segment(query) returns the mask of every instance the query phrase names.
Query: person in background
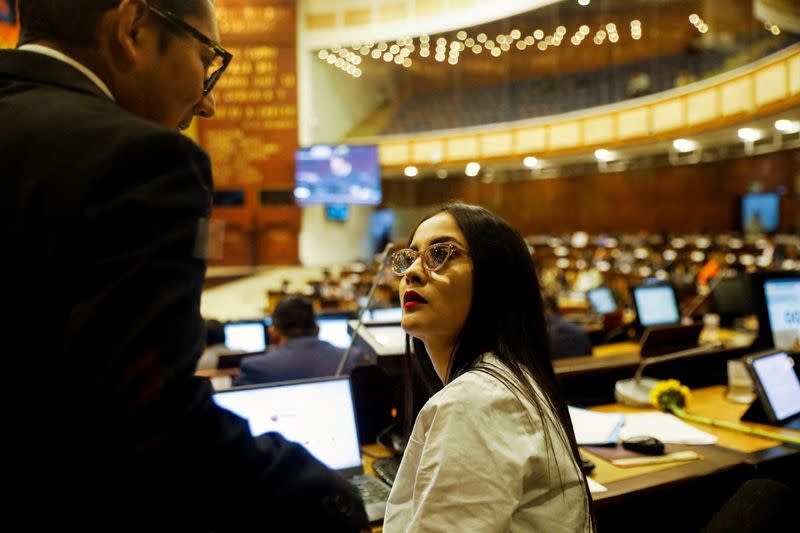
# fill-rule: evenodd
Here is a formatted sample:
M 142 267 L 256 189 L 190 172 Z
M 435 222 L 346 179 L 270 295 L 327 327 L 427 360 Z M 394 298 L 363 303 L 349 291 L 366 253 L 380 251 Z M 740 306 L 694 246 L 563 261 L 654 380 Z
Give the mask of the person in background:
M 0 173 L 2 180 L 3 243 L 13 255 L 7 260 L 14 312 L 9 324 L 20 340 L 12 341 L 11 352 L 27 354 L 10 362 L 7 371 L 21 375 L 40 367 L 36 381 L 7 387 L 4 393 L 14 406 L 3 424 L 15 436 L 5 444 L 12 460 L 3 476 L 14 488 L 7 500 L 6 518 L 31 530 L 130 531 L 357 531 L 369 526 L 358 491 L 299 446 L 272 432 L 254 439 L 246 422 L 214 404 L 210 383 L 194 375 L 204 341 L 200 299 L 206 267 L 212 191 L 211 165 L 204 151 L 178 130 L 187 128 L 195 116 L 211 117 L 216 109 L 212 90 L 233 56 L 221 46 L 214 4 L 208 0 L 23 0 L 18 3 L 21 28 L 18 50 L 0 50 L 0 123 Z
M 536 272 L 522 236 L 507 223 L 482 207 L 453 203 L 421 222 L 413 233 L 408 248 L 392 254 L 392 271 L 401 277 L 400 294 L 403 304 L 402 326 L 410 337 L 415 367 L 437 392 L 429 399 L 417 417 L 388 500 L 383 529 L 385 533 L 435 531 L 505 532 L 510 531 L 589 532 L 594 530 L 590 498 L 567 408 L 559 393 L 549 356 L 545 319 Z
M 318 338 L 319 330 L 312 305 L 308 299 L 298 296 L 293 296 L 282 299 L 278 304 L 272 314 L 272 323 L 269 332 L 272 349 L 264 354 L 245 357 L 241 364 L 241 373 L 233 379 L 233 386 L 333 376 L 345 351 Z M 354 349 L 351 353 L 350 362 L 360 358 L 360 352 Z M 348 374 L 352 363 L 344 368 L 344 374 Z
M 547 320 L 547 329 L 550 347 L 550 355 L 551 359 L 588 355 L 592 355 L 592 345 L 590 336 L 581 326 L 564 319 L 559 310 L 556 296 L 546 295 L 543 299 L 545 306 L 545 312 Z

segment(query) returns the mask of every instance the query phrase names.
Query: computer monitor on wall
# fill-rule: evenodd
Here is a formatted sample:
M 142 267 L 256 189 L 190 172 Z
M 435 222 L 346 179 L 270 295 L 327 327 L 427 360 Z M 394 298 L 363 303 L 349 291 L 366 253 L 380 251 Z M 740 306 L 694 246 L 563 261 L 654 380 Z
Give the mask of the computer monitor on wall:
M 296 164 L 294 196 L 297 204 L 303 206 L 319 204 L 345 204 L 378 205 L 382 199 L 380 164 L 376 145 L 317 145 L 298 149 L 296 153 Z
M 780 196 L 776 193 L 749 193 L 742 196 L 741 207 L 741 222 L 742 230 L 746 233 L 771 233 L 777 231 L 780 223 Z

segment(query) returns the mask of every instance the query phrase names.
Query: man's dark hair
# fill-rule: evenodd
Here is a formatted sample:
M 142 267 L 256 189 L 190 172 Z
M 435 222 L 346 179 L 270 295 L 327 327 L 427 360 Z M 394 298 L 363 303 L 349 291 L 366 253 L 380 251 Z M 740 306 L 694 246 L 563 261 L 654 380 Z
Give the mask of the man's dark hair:
M 18 0 L 19 8 L 20 30 L 19 45 L 41 40 L 46 40 L 65 45 L 87 47 L 95 45 L 97 25 L 105 12 L 118 6 L 121 0 Z M 149 4 L 174 14 L 182 19 L 190 16 L 203 18 L 208 12 L 209 0 L 149 0 Z
M 315 314 L 311 302 L 306 298 L 298 296 L 292 296 L 281 299 L 276 306 L 272 314 L 272 325 L 283 335 L 290 338 L 301 336 L 316 335 L 318 331 L 317 325 L 315 319 Z

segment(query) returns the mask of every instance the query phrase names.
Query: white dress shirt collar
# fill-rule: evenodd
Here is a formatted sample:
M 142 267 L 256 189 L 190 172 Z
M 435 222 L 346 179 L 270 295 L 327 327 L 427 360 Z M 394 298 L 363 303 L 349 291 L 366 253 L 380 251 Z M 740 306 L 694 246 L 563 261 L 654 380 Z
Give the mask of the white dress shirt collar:
M 72 58 L 56 50 L 43 45 L 31 44 L 26 44 L 17 48 L 20 50 L 38 53 L 42 54 L 66 63 L 75 68 L 85 75 L 95 84 L 113 101 L 116 100 L 107 86 L 96 74 L 86 67 Z

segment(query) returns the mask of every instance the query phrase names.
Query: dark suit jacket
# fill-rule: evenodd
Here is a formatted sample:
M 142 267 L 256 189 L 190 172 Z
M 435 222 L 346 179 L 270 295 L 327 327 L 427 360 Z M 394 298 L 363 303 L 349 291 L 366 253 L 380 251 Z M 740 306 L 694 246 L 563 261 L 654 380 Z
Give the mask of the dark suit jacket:
M 566 321 L 560 314 L 554 313 L 548 317 L 548 331 L 551 355 L 552 358 L 558 358 L 588 355 L 592 355 L 592 346 L 590 337 L 586 331 L 579 325 Z
M 334 376 L 344 351 L 314 336 L 292 338 L 285 344 L 271 350 L 265 354 L 245 357 L 241 364 L 241 374 L 233 379 L 233 385 L 242 385 Z M 353 360 L 357 356 L 354 349 L 349 359 Z
M 0 176 L 3 220 L 2 241 L 11 315 L 5 331 L 9 346 L 5 363 L 3 432 L 7 446 L 4 479 L 13 492 L 5 508 L 24 515 L 27 530 L 69 529 L 115 531 L 284 531 L 351 531 L 367 524 L 363 506 L 351 487 L 312 458 L 304 449 L 273 434 L 253 439 L 245 422 L 213 404 L 209 382 L 193 377 L 204 339 L 199 304 L 205 269 L 205 221 L 209 217 L 212 186 L 209 159 L 193 142 L 181 135 L 133 116 L 106 97 L 89 79 L 69 65 L 33 52 L 0 51 Z

